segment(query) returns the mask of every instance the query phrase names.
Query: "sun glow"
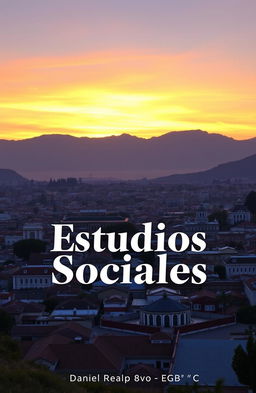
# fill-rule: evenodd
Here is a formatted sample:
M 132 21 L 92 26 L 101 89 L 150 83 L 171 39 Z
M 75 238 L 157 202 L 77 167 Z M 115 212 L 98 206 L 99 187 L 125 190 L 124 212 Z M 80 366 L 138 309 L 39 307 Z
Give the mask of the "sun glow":
M 52 58 L 32 58 L 14 61 L 0 66 L 0 87 L 1 91 L 0 106 L 0 137 L 8 139 L 19 139 L 49 133 L 67 133 L 77 136 L 88 136 L 99 137 L 127 132 L 134 135 L 145 137 L 162 134 L 172 130 L 196 129 L 200 128 L 212 132 L 218 132 L 242 139 L 254 136 L 256 121 L 255 115 L 256 81 L 253 74 L 241 72 L 240 68 L 236 71 L 226 59 L 222 57 L 219 63 L 205 63 L 205 54 L 195 53 L 188 53 L 177 55 L 171 55 L 155 53 L 101 52 L 84 56 Z

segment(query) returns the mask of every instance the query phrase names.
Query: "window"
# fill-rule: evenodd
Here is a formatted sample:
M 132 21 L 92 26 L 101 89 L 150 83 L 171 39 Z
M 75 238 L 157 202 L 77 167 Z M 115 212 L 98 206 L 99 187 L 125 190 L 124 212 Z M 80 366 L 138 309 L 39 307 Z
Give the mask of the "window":
M 164 325 L 166 328 L 170 327 L 170 319 L 169 315 L 165 315 L 164 320 Z
M 162 316 L 158 315 L 156 317 L 156 324 L 157 326 L 161 326 L 161 317 Z
M 30 231 L 29 234 L 30 239 L 35 239 L 36 238 L 35 233 L 34 231 Z
M 215 305 L 205 305 L 205 311 L 215 311 Z

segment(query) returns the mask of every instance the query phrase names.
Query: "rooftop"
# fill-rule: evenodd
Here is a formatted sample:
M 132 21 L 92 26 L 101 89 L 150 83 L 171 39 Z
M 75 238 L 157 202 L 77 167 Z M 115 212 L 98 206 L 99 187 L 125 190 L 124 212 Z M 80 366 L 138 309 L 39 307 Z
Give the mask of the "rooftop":
M 191 309 L 189 307 L 189 306 L 183 304 L 168 298 L 169 297 L 162 297 L 162 298 L 148 305 L 143 308 L 143 311 L 152 312 L 179 312 Z

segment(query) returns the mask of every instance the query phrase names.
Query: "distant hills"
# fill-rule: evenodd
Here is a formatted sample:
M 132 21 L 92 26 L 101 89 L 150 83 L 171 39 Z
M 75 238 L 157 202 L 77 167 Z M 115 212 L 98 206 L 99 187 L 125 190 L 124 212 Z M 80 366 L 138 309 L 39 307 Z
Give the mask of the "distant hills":
M 187 184 L 198 183 L 196 184 L 205 183 L 211 183 L 216 180 L 220 181 L 223 180 L 238 179 L 242 179 L 250 181 L 256 181 L 256 154 L 241 160 L 230 162 L 223 164 L 217 166 L 209 170 L 193 173 L 177 175 L 172 175 L 160 178 L 155 179 L 153 180 L 160 183 L 177 184 Z
M 158 137 L 153 137 L 149 139 L 140 138 L 126 134 L 102 138 L 89 138 L 85 137 L 79 138 L 67 135 L 47 135 L 18 141 L 0 140 L 0 168 L 8 168 L 19 171 L 24 177 L 44 180 L 53 177 L 66 177 L 70 176 L 81 177 L 111 177 L 127 179 L 132 179 L 145 177 L 152 178 L 177 173 L 185 173 L 206 170 L 219 164 L 244 158 L 256 153 L 256 138 L 240 141 L 218 134 L 212 134 L 199 130 L 171 132 Z
M 12 170 L 8 169 L 0 169 L 0 185 L 21 185 L 27 182 L 28 180 L 23 177 L 16 172 Z

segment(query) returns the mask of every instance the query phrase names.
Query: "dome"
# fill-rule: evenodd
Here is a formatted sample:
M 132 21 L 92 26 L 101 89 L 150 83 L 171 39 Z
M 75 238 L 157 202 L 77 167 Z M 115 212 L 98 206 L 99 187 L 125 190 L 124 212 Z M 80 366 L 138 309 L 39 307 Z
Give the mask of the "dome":
M 152 313 L 156 312 L 165 313 L 172 313 L 186 311 L 190 309 L 190 307 L 168 298 L 169 297 L 164 297 L 148 305 L 146 305 L 143 309 L 143 311 L 148 312 L 152 312 Z

